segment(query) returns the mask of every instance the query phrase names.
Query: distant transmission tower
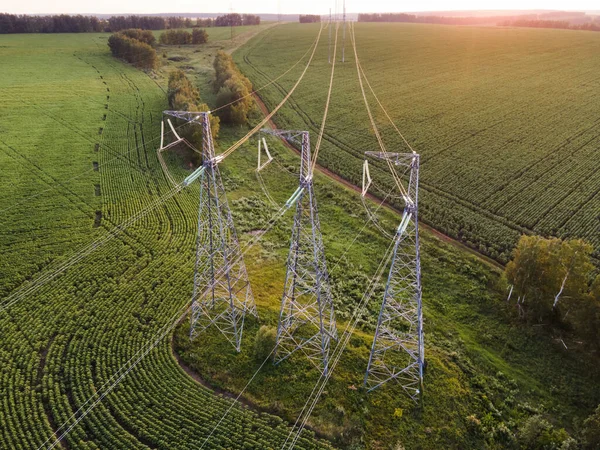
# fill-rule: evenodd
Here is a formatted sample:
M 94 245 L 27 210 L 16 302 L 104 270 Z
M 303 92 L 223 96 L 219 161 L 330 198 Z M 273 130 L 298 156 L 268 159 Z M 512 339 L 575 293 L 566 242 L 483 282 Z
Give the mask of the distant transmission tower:
M 309 131 L 300 131 L 262 130 L 267 133 L 287 140 L 301 144 L 301 158 L 299 186 L 287 203 L 297 202 L 288 257 L 284 291 L 282 299 L 277 335 L 275 355 L 275 362 L 279 363 L 299 350 L 326 375 L 329 366 L 330 342 L 337 339 L 337 332 L 332 297 L 328 275 L 313 185 Z
M 397 380 L 411 398 L 417 402 L 422 389 L 424 354 L 420 257 L 418 223 L 418 191 L 419 155 L 415 153 L 390 153 L 366 152 L 370 156 L 390 161 L 396 166 L 409 173 L 408 190 L 402 193 L 405 202 L 405 206 L 401 222 L 396 231 L 393 255 L 365 378 L 365 385 L 370 392 L 393 378 Z
M 201 182 L 198 222 L 197 243 L 192 305 L 190 337 L 193 338 L 211 326 L 216 327 L 239 352 L 240 350 L 246 312 L 258 317 L 254 300 L 225 192 L 218 166 L 221 159 L 215 155 L 208 112 L 164 111 L 165 114 L 193 123 L 201 124 L 202 130 L 202 166 L 184 180 L 183 185 L 187 185 L 199 178 Z
M 332 31 L 331 27 L 332 27 L 331 9 L 330 7 L 329 22 L 329 56 L 328 60 L 331 65 L 331 45 L 332 35 Z
M 281 23 L 282 19 L 281 6 L 281 0 L 278 0 L 278 23 Z
M 346 32 L 346 9 L 345 0 L 344 0 L 343 5 L 343 35 L 342 54 L 342 62 L 345 62 L 345 52 Z

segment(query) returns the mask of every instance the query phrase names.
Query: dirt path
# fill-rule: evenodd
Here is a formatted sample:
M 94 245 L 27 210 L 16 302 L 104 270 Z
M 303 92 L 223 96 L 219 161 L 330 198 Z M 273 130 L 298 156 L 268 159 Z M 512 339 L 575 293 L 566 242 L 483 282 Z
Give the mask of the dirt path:
M 419 226 L 443 241 L 453 246 L 476 256 L 489 266 L 498 269 L 504 269 L 503 265 L 456 240 L 425 224 L 419 221 Z M 316 169 L 323 174 L 341 184 L 345 187 L 361 194 L 363 189 L 344 179 L 337 174 L 318 164 L 317 163 Z M 254 93 L 254 97 L 259 107 L 265 116 L 269 114 L 268 109 L 258 94 Z M 383 205 L 386 209 L 397 214 L 402 214 L 402 212 L 385 201 Z M 282 139 L 282 143 L 299 155 L 300 153 L 298 150 L 286 141 Z M 382 200 L 367 192 L 366 196 L 379 204 Z M 269 124 L 271 128 L 276 129 L 277 127 L 273 120 L 269 119 Z

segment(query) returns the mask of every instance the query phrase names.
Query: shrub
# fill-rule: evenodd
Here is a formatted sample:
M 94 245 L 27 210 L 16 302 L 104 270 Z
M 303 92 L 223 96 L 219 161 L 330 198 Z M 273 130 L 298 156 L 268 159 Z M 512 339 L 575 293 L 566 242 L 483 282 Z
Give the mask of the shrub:
M 549 450 L 561 448 L 562 444 L 570 440 L 569 436 L 564 429 L 557 430 L 548 422 L 539 415 L 535 415 L 527 419 L 522 426 L 519 432 L 519 441 L 522 447 L 529 450 Z
M 255 358 L 259 361 L 263 361 L 270 356 L 275 346 L 277 333 L 276 328 L 264 325 L 260 327 L 255 337 L 254 350 Z
M 593 414 L 588 417 L 583 423 L 581 434 L 581 442 L 584 449 L 588 450 L 596 449 L 600 448 L 600 404 Z

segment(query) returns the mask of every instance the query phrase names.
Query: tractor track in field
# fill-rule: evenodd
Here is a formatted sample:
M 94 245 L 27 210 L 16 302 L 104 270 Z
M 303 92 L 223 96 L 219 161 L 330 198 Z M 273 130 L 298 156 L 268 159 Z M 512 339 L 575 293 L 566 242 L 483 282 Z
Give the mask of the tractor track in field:
M 482 254 L 434 228 L 419 221 L 419 225 L 441 240 L 450 244 L 458 248 L 476 256 L 488 265 L 500 269 L 504 269 L 504 266 L 498 262 Z M 327 177 L 356 192 L 362 195 L 362 189 L 328 169 L 316 163 L 316 169 Z M 258 94 L 254 92 L 253 96 L 261 111 L 265 116 L 269 114 L 268 109 Z M 397 214 L 402 214 L 402 212 L 389 203 L 384 201 L 383 206 L 387 209 Z M 300 152 L 288 142 L 281 138 L 282 143 L 297 154 L 300 155 Z M 368 193 L 365 195 L 371 200 L 381 204 L 381 199 L 372 194 Z M 269 119 L 269 126 L 275 130 L 277 127 L 273 119 Z

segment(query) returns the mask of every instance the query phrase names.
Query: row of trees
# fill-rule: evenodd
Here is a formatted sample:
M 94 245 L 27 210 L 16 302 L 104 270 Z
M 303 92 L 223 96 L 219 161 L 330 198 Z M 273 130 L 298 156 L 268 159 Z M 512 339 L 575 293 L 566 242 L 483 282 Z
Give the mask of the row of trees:
M 168 81 L 168 88 L 167 93 L 169 105 L 171 109 L 181 111 L 197 111 L 199 112 L 211 110 L 207 104 L 202 102 L 199 91 L 190 81 L 182 70 L 178 69 L 170 73 Z M 191 127 L 185 127 L 181 133 L 190 142 L 199 148 L 201 147 L 201 135 L 195 133 L 200 133 L 199 127 Z M 220 126 L 220 118 L 210 114 L 210 122 L 212 134 L 215 139 L 218 135 Z
M 108 42 L 109 47 L 113 56 L 126 61 L 141 69 L 151 70 L 157 66 L 158 60 L 156 52 L 152 45 L 155 43 L 155 39 L 151 32 L 137 29 L 131 29 L 115 33 L 109 37 Z
M 214 26 L 218 27 L 223 26 L 231 26 L 254 25 L 259 25 L 261 21 L 260 17 L 257 15 L 243 14 L 231 13 L 221 16 L 217 17 L 214 22 Z
M 73 16 L 65 15 L 37 16 L 15 15 L 2 13 L 0 16 L 0 34 L 27 33 L 70 33 L 93 32 L 100 32 L 104 30 L 104 23 L 97 18 L 93 17 L 79 15 Z
M 299 22 L 302 23 L 316 23 L 321 22 L 321 17 L 318 15 L 300 15 L 299 18 Z
M 195 19 L 180 17 L 141 16 L 132 15 L 128 16 L 113 16 L 107 19 L 100 19 L 94 16 L 68 15 L 35 16 L 6 14 L 2 13 L 0 17 L 0 34 L 27 33 L 69 33 L 92 32 L 115 32 L 134 28 L 148 30 L 174 29 L 181 28 L 256 25 L 260 25 L 260 17 L 256 15 L 242 14 L 229 14 L 215 18 Z
M 513 16 L 451 17 L 447 16 L 424 16 L 402 13 L 362 13 L 358 15 L 358 22 L 391 22 L 414 23 L 423 23 L 457 25 L 490 25 L 545 28 L 558 28 L 593 31 L 600 31 L 600 21 L 596 20 L 592 17 L 583 13 L 559 12 L 543 14 L 532 14 Z
M 591 31 L 600 31 L 600 21 L 594 22 L 588 22 L 580 24 L 572 24 L 571 22 L 564 20 L 530 20 L 520 19 L 522 20 L 508 21 L 504 21 L 498 24 L 500 26 L 526 27 L 539 28 L 567 29 Z
M 159 42 L 165 45 L 175 45 L 198 44 L 203 44 L 208 42 L 208 34 L 205 29 L 195 28 L 190 32 L 183 30 L 168 30 L 160 35 Z
M 217 92 L 217 107 L 221 108 L 217 113 L 223 122 L 233 124 L 246 124 L 248 120 L 248 114 L 253 104 L 253 100 L 251 96 L 252 86 L 250 80 L 241 73 L 235 64 L 231 56 L 223 51 L 219 51 L 216 56 L 213 64 L 216 73 L 215 88 Z
M 557 238 L 546 239 L 538 236 L 522 236 L 514 252 L 513 260 L 506 265 L 505 276 L 511 287 L 509 299 L 516 306 L 520 316 L 529 322 L 546 323 L 557 327 L 571 330 L 593 348 L 600 349 L 600 275 L 594 276 L 596 269 L 590 258 L 594 248 L 581 240 L 561 240 Z
M 107 31 L 111 31 L 113 32 L 131 28 L 138 28 L 146 30 L 159 30 L 173 27 L 174 28 L 186 26 L 183 24 L 179 23 L 184 21 L 183 18 L 174 17 L 166 18 L 155 16 L 139 16 L 131 15 L 129 16 L 112 16 L 107 21 Z

